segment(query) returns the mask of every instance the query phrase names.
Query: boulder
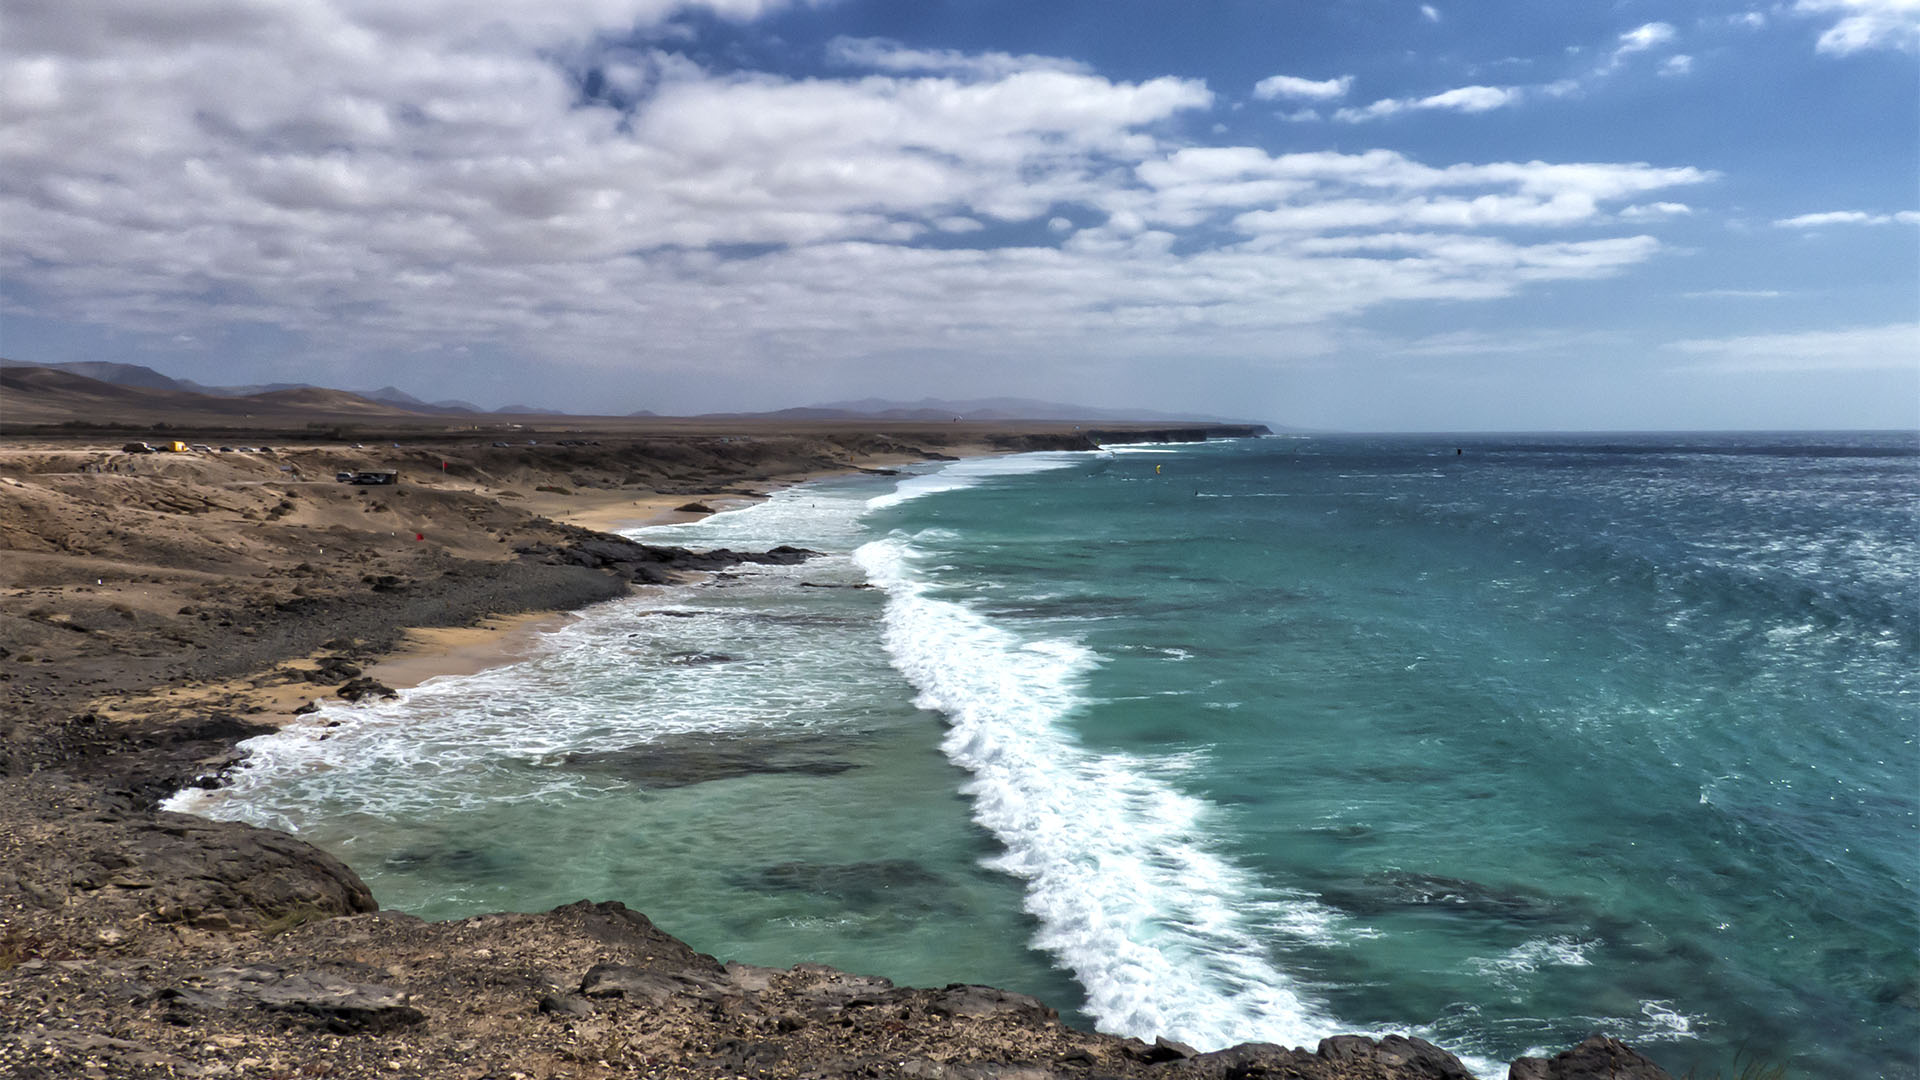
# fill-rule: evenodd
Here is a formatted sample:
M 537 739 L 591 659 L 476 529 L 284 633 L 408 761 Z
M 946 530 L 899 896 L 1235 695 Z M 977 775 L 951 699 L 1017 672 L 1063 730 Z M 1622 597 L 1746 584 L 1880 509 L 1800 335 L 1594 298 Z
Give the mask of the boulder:
M 1550 1058 L 1525 1057 L 1515 1060 L 1510 1066 L 1507 1080 L 1673 1080 L 1670 1074 L 1634 1049 L 1612 1037 L 1596 1034 L 1574 1047 Z
M 406 994 L 386 986 L 354 982 L 327 971 L 298 971 L 272 965 L 213 968 L 195 973 L 178 985 L 162 991 L 157 997 L 175 1011 L 262 1009 L 283 1014 L 335 1034 L 381 1033 L 424 1023 L 424 1013 L 410 1005 Z
M 357 702 L 369 696 L 375 696 L 388 699 L 396 698 L 399 694 L 391 688 L 369 677 L 359 677 L 346 682 L 337 689 L 336 695 L 350 702 Z

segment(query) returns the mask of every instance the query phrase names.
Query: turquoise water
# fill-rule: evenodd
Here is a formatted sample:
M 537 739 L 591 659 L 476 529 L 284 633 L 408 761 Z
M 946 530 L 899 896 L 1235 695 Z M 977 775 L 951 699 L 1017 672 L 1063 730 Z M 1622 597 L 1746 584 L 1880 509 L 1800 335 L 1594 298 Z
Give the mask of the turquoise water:
M 1906 435 L 1272 439 L 970 461 L 915 478 L 840 480 L 793 490 L 763 506 L 649 534 L 688 545 L 795 542 L 832 553 L 803 567 L 757 570 L 594 609 L 524 665 L 424 685 L 393 704 L 330 708 L 317 723 L 257 742 L 254 762 L 231 791 L 181 797 L 190 809 L 293 828 L 351 860 L 385 904 L 436 917 L 617 897 L 707 952 L 766 964 L 819 960 L 912 982 L 986 981 L 1039 994 L 1100 1029 L 1214 1045 L 1252 1038 L 1306 1044 L 1335 1031 L 1412 1030 L 1465 1054 L 1479 1070 L 1604 1029 L 1643 1046 L 1672 1071 L 1727 1069 L 1741 1050 L 1813 1077 L 1920 1076 L 1920 674 L 1920 438 Z

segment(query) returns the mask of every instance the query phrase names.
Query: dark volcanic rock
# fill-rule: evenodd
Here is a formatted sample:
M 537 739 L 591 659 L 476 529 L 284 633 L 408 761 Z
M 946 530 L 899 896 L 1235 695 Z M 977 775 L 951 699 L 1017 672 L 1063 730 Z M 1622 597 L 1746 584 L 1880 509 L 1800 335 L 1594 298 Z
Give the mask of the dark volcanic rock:
M 1525 1057 L 1516 1060 L 1510 1065 L 1509 1080 L 1673 1080 L 1669 1073 L 1630 1047 L 1609 1036 L 1595 1035 L 1576 1046 L 1549 1059 Z
M 577 537 L 562 546 L 539 542 L 514 549 L 524 558 L 555 565 L 568 565 L 611 571 L 628 580 L 644 584 L 670 583 L 678 573 L 718 571 L 743 564 L 793 565 L 818 555 L 815 551 L 783 545 L 764 552 L 737 552 L 726 548 L 701 552 L 675 547 L 647 545 L 611 534 L 579 530 Z
M 1414 1077 L 1430 1077 L 1434 1080 L 1474 1080 L 1473 1076 L 1455 1056 L 1422 1039 L 1390 1035 L 1378 1041 L 1362 1036 L 1338 1036 L 1321 1040 L 1316 1056 L 1338 1063 L 1363 1063 L 1380 1065 L 1396 1070 L 1395 1075 Z
M 232 1010 L 255 1008 L 280 1013 L 335 1034 L 379 1033 L 421 1024 L 427 1017 L 408 1003 L 408 995 L 384 985 L 357 983 L 327 971 L 294 971 L 275 964 L 211 969 L 188 976 L 181 985 L 163 990 L 158 998 L 174 1010 Z
M 668 656 L 667 663 L 679 666 L 706 666 L 736 662 L 739 658 L 728 654 L 703 652 L 680 652 Z
M 1263 1043 L 1249 1043 L 1186 1058 L 1183 1066 L 1197 1070 L 1183 1075 L 1224 1078 L 1228 1080 L 1427 1080 L 1475 1080 L 1458 1058 L 1423 1040 L 1391 1034 L 1377 1041 L 1363 1036 L 1339 1036 L 1321 1040 L 1315 1053 Z
M 743 883 L 759 891 L 790 891 L 829 897 L 859 911 L 904 910 L 929 914 L 952 910 L 955 906 L 946 893 L 950 886 L 946 879 L 911 860 L 891 859 L 835 864 L 792 862 L 769 866 Z
M 389 699 L 397 698 L 397 692 L 376 680 L 364 676 L 347 681 L 336 690 L 336 696 L 351 702 L 357 702 L 366 697 L 373 696 Z
M 1406 909 L 1439 909 L 1512 922 L 1540 923 L 1557 921 L 1568 917 L 1560 900 L 1517 886 L 1493 886 L 1468 880 L 1412 872 L 1390 871 L 1372 874 L 1358 882 L 1330 884 L 1320 890 L 1324 899 L 1340 908 L 1361 915 L 1374 915 Z
M 304 674 L 307 681 L 324 684 L 338 683 L 361 676 L 362 670 L 358 665 L 343 657 L 336 657 L 323 658 L 313 670 Z
M 1057 1013 L 1036 998 L 991 987 L 975 985 L 952 984 L 941 990 L 934 992 L 927 1003 L 927 1010 L 935 1015 L 958 1018 L 1009 1017 L 1024 1020 L 1046 1022 L 1057 1019 Z
M 657 1005 L 679 996 L 694 998 L 714 999 L 724 995 L 726 980 L 680 971 L 671 973 L 613 964 L 601 964 L 590 969 L 582 979 L 579 992 L 587 998 L 607 998 L 616 997 L 647 1001 Z
M 212 930 L 250 929 L 285 922 L 373 911 L 377 907 L 365 883 L 339 860 L 284 833 L 186 815 L 135 810 L 128 804 L 45 783 L 28 816 L 17 807 L 8 820 L 5 868 L 0 874 L 0 890 L 29 898 L 45 917 L 96 926 L 108 940 L 122 940 L 176 925 Z
M 538 1010 L 544 1014 L 569 1017 L 579 1017 L 592 1016 L 595 1010 L 592 1003 L 576 995 L 563 993 L 545 995 L 538 1002 Z
M 41 728 L 39 746 L 64 756 L 62 771 L 68 776 L 131 796 L 137 803 L 150 806 L 220 767 L 214 762 L 229 760 L 235 742 L 274 731 L 271 725 L 255 724 L 223 712 L 188 716 L 170 724 L 141 729 L 106 722 L 89 711 L 68 718 L 62 723 Z
M 672 736 L 619 750 L 573 752 L 559 758 L 563 764 L 581 771 L 611 775 L 647 787 L 663 789 L 760 774 L 835 775 L 857 767 L 856 763 L 829 756 L 831 740 L 802 736 L 720 736 L 698 733 Z

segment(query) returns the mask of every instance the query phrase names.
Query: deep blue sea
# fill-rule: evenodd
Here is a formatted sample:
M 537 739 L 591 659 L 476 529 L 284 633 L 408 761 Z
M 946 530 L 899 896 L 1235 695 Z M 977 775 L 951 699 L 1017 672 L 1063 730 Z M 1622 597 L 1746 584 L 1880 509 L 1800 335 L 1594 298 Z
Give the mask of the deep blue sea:
M 1756 1057 L 1805 1078 L 1920 1077 L 1920 434 L 1291 437 L 994 458 L 804 485 L 757 506 L 635 535 L 691 546 L 796 543 L 828 553 L 802 566 L 747 569 L 589 609 L 518 665 L 430 682 L 383 705 L 337 705 L 263 740 L 231 789 L 177 797 L 186 810 L 290 828 L 349 860 L 385 905 L 436 918 L 618 898 L 707 953 L 774 966 L 814 960 L 921 984 L 986 982 L 1038 994 L 1084 1026 L 1215 1047 L 1250 1039 L 1309 1045 L 1328 1033 L 1411 1031 L 1457 1051 L 1486 1076 L 1520 1053 L 1554 1051 L 1601 1029 L 1642 1047 L 1672 1071 L 1731 1074 Z

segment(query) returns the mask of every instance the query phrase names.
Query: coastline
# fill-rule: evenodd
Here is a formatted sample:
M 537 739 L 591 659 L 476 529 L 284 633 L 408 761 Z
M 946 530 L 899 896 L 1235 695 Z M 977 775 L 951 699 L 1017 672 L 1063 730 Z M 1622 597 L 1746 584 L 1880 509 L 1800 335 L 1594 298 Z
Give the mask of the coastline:
M 535 1076 L 909 1075 L 918 1076 L 1171 1076 L 1288 1075 L 1327 1079 L 1468 1076 L 1452 1056 L 1419 1040 L 1342 1037 L 1309 1051 L 1247 1046 L 1213 1054 L 1068 1029 L 1039 1001 L 981 987 L 899 991 L 879 980 L 804 966 L 787 973 L 717 965 L 617 904 L 576 904 L 543 915 L 487 916 L 439 925 L 373 909 L 372 898 L 347 865 L 272 831 L 153 812 L 157 793 L 238 763 L 233 743 L 292 718 L 292 707 L 329 691 L 326 665 L 352 663 L 357 677 L 396 687 L 511 662 L 576 608 L 629 592 L 640 579 L 629 562 L 568 562 L 605 529 L 668 521 L 688 501 L 755 500 L 774 487 L 979 448 L 983 453 L 1042 447 L 985 443 L 835 462 L 781 476 L 718 477 L 710 492 L 601 489 L 492 500 L 502 514 L 487 530 L 520 556 L 501 557 L 472 535 L 445 545 L 467 558 L 371 539 L 347 540 L 345 511 L 323 523 L 369 571 L 360 578 L 382 602 L 363 606 L 314 588 L 277 600 L 253 623 L 223 608 L 212 641 L 260 645 L 200 666 L 222 679 L 161 679 L 138 692 L 72 687 L 52 708 L 83 701 L 87 710 L 9 731 L 10 757 L 0 785 L 7 873 L 0 877 L 0 1028 L 16 1036 L 0 1059 L 24 1076 L 78 1074 L 91 1067 L 126 1076 L 193 1075 L 191 1044 L 220 1047 L 215 1075 L 267 1075 L 327 1056 L 342 1075 L 392 1075 L 396 1059 L 423 1075 L 447 1075 L 484 1040 L 521 1040 L 492 1054 L 490 1071 Z M 361 632 L 324 635 L 270 629 L 275 618 L 308 618 Z M 436 534 L 475 516 L 475 500 L 444 504 Z M 492 984 L 487 973 L 505 964 L 531 973 L 510 992 Z M 132 1005 L 115 1004 L 128 977 L 162 988 Z M 1584 1049 L 1641 1068 L 1610 1040 Z M 85 1025 L 111 1019 L 116 1034 L 103 1044 Z M 664 562 L 651 571 L 679 576 L 705 568 Z M 371 515 L 373 502 L 355 491 L 347 509 Z M 93 620 L 99 606 L 81 602 L 70 621 Z M 495 593 L 493 585 L 523 576 L 538 579 Z M 60 597 L 85 599 L 86 586 L 67 584 Z M 235 963 L 266 975 L 234 981 Z

